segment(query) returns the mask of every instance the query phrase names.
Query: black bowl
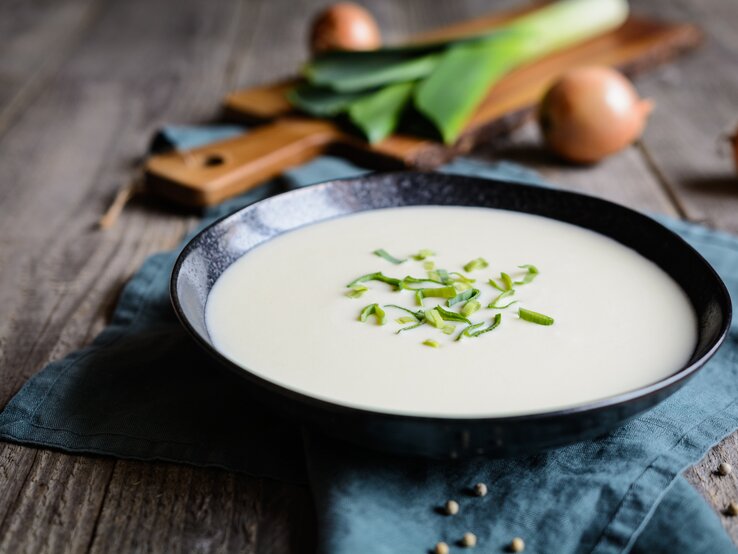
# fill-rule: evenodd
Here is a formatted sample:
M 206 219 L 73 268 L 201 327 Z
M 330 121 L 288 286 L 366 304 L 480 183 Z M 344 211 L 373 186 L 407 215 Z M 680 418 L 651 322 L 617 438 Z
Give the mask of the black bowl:
M 272 197 L 247 207 L 207 227 L 186 246 L 176 262 L 171 279 L 171 296 L 176 313 L 192 336 L 224 365 L 248 381 L 263 401 L 280 412 L 306 422 L 332 436 L 367 446 L 397 453 L 444 458 L 474 454 L 519 455 L 598 436 L 667 398 L 688 381 L 720 347 L 731 322 L 731 302 L 724 284 L 706 260 L 676 234 L 642 214 L 610 202 L 576 193 L 498 181 L 435 173 L 400 172 L 333 181 Z M 354 408 L 323 401 L 272 383 L 232 363 L 217 351 L 210 339 L 203 319 L 209 290 L 227 267 L 248 251 L 273 237 L 305 225 L 366 210 L 413 205 L 447 205 L 497 208 L 545 216 L 590 229 L 617 240 L 659 265 L 685 290 L 698 316 L 699 334 L 696 349 L 688 363 L 667 378 L 649 386 L 576 407 L 535 414 L 509 417 L 455 419 L 396 415 Z

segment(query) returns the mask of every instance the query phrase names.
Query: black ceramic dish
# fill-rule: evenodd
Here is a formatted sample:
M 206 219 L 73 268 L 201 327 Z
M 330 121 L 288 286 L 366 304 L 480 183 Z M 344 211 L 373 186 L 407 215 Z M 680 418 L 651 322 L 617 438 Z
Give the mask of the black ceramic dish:
M 688 381 L 716 351 L 726 336 L 731 317 L 731 302 L 725 286 L 710 265 L 682 239 L 658 223 L 634 211 L 600 199 L 563 191 L 454 175 L 406 172 L 373 175 L 334 181 L 272 197 L 245 208 L 217 222 L 200 233 L 186 246 L 175 264 L 171 281 L 171 297 L 178 316 L 194 338 L 226 367 L 246 379 L 264 402 L 280 412 L 307 422 L 333 436 L 367 446 L 397 453 L 437 457 L 455 457 L 473 454 L 518 455 L 598 436 L 665 399 Z M 573 408 L 522 416 L 472 419 L 401 416 L 347 407 L 319 400 L 273 384 L 228 361 L 212 345 L 204 321 L 205 302 L 212 285 L 230 264 L 254 247 L 274 237 L 304 225 L 367 210 L 412 205 L 450 205 L 498 208 L 545 216 L 591 229 L 627 245 L 662 267 L 686 291 L 697 313 L 699 327 L 697 348 L 688 363 L 665 380 L 633 391 Z

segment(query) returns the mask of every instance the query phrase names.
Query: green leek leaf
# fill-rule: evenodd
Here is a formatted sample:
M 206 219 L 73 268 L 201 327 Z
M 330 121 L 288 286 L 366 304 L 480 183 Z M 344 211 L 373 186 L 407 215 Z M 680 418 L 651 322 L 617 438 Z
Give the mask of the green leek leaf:
M 424 260 L 429 257 L 435 255 L 435 252 L 429 249 L 421 249 L 417 254 L 413 255 L 413 258 L 418 261 L 420 261 Z
M 626 0 L 561 0 L 547 5 L 517 19 L 486 38 L 459 44 L 449 48 L 443 53 L 434 71 L 417 86 L 414 97 L 415 108 L 434 124 L 446 144 L 451 144 L 456 140 L 471 116 L 487 94 L 491 86 L 515 67 L 619 26 L 627 18 L 628 8 Z
M 382 249 L 378 249 L 373 252 L 376 256 L 380 257 L 393 264 L 398 265 L 404 263 L 408 258 L 403 259 L 399 259 L 389 254 L 386 250 Z
M 447 306 L 450 307 L 458 303 L 476 299 L 480 295 L 480 291 L 477 289 L 471 288 L 466 290 L 447 300 Z
M 441 318 L 445 321 L 453 321 L 466 323 L 471 325 L 471 321 L 462 315 L 458 313 L 444 309 L 442 306 L 438 306 L 433 310 L 437 311 Z
M 425 288 L 419 289 L 422 293 L 423 298 L 435 297 L 446 298 L 452 298 L 457 295 L 456 290 L 453 286 L 445 286 L 447 287 L 429 288 Z
M 385 312 L 379 305 L 375 303 L 367 306 L 362 310 L 359 317 L 359 321 L 366 322 L 371 315 L 375 316 L 378 325 L 385 325 Z
M 512 289 L 503 292 L 494 299 L 493 302 L 488 305 L 488 309 L 505 309 L 511 305 L 517 303 L 517 301 L 513 301 L 503 306 L 498 305 L 500 301 L 511 296 L 515 294 L 515 291 Z
M 358 284 L 349 287 L 350 289 L 346 294 L 347 297 L 352 298 L 358 298 L 362 296 L 362 295 L 369 290 L 366 286 Z
M 490 326 L 486 328 L 469 334 L 469 336 L 473 337 L 477 337 L 483 334 L 491 331 L 495 329 L 500 325 L 502 316 L 500 313 L 499 313 L 494 316 L 493 321 Z
M 356 279 L 347 285 L 347 287 L 351 288 L 358 284 L 365 282 L 372 281 L 378 281 L 383 282 L 390 285 L 394 288 L 398 290 L 402 288 L 402 280 L 385 276 L 382 272 L 376 272 L 361 276 Z
M 540 272 L 536 267 L 530 264 L 524 264 L 526 265 L 517 266 L 522 269 L 527 269 L 527 272 L 523 278 L 519 281 L 515 281 L 514 284 L 519 285 L 527 284 L 533 281 L 537 276 Z
M 477 311 L 481 309 L 481 303 L 476 300 L 470 300 L 464 304 L 461 310 L 461 314 L 468 317 Z
M 540 325 L 548 326 L 553 325 L 554 321 L 552 317 L 530 310 L 519 308 L 519 317 L 524 320 Z
M 331 117 L 336 116 L 347 110 L 351 103 L 367 95 L 365 91 L 358 92 L 342 93 L 323 87 L 319 87 L 308 84 L 301 84 L 287 92 L 287 99 L 293 106 L 315 117 Z
M 422 321 L 425 317 L 423 310 L 413 311 L 398 305 L 393 304 L 389 304 L 384 306 L 385 308 L 390 307 L 402 310 L 410 314 L 417 320 Z
M 471 261 L 464 265 L 464 271 L 469 272 L 479 269 L 482 269 L 488 267 L 488 263 L 485 259 L 480 257 Z
M 479 322 L 481 323 L 472 324 L 467 327 L 460 332 L 455 341 L 459 341 L 462 337 L 463 336 L 465 336 L 469 337 L 471 332 L 484 324 L 483 322 Z
M 327 55 L 316 58 L 304 68 L 305 77 L 311 84 L 329 88 L 339 92 L 355 92 L 397 83 L 417 80 L 432 73 L 439 61 L 439 57 L 436 53 L 420 55 L 420 56 L 384 50 L 377 50 L 368 55 Z
M 348 108 L 348 114 L 351 121 L 356 127 L 360 129 L 370 143 L 375 143 L 379 142 L 388 136 L 396 129 L 403 111 L 408 104 L 415 84 L 405 82 L 384 87 L 378 91 L 354 101 Z

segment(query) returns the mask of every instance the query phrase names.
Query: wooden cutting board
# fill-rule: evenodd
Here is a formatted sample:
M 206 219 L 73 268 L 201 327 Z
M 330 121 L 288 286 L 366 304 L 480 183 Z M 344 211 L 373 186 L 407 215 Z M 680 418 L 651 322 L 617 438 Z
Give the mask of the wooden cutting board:
M 149 190 L 185 205 L 202 206 L 214 204 L 247 190 L 293 166 L 304 163 L 326 151 L 351 158 L 378 169 L 407 167 L 430 170 L 458 155 L 489 143 L 518 126 L 531 116 L 535 107 L 552 80 L 569 68 L 593 64 L 614 66 L 631 76 L 669 60 L 701 43 L 702 33 L 693 24 L 660 22 L 636 16 L 631 17 L 618 29 L 515 70 L 495 85 L 481 104 L 454 145 L 448 146 L 426 138 L 396 134 L 372 146 L 358 136 L 345 131 L 331 121 L 303 116 L 293 111 L 283 94 L 297 81 L 287 80 L 234 92 L 224 100 L 224 111 L 229 119 L 259 124 L 247 134 L 185 152 L 174 152 L 151 157 L 146 164 L 146 183 Z M 531 9 L 526 8 L 498 13 L 446 27 L 412 38 L 417 42 L 477 34 L 491 29 Z

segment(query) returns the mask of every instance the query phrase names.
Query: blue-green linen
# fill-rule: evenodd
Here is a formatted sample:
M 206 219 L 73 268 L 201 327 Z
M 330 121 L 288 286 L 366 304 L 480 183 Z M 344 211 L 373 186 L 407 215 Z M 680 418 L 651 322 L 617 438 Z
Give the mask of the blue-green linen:
M 0 438 L 18 443 L 144 460 L 163 460 L 221 467 L 247 473 L 311 484 L 318 508 L 320 550 L 331 554 L 428 552 L 439 539 L 447 541 L 455 553 L 465 551 L 457 542 L 466 530 L 480 537 L 476 552 L 502 552 L 512 536 L 525 537 L 528 552 L 735 552 L 716 515 L 679 473 L 700 458 L 709 447 L 738 426 L 738 329 L 734 323 L 728 342 L 698 376 L 669 400 L 602 438 L 530 457 L 501 460 L 481 458 L 451 463 L 398 459 L 335 443 L 305 430 L 304 443 L 296 426 L 262 410 L 237 379 L 219 368 L 187 337 L 174 316 L 168 301 L 168 279 L 177 251 L 151 256 L 126 286 L 109 326 L 86 348 L 48 366 L 27 382 L 0 414 Z M 333 178 L 364 173 L 364 169 L 335 158 L 325 157 L 286 173 L 284 177 L 209 211 L 202 224 L 276 192 Z M 722 275 L 735 299 L 738 295 L 738 238 L 663 217 L 662 221 L 698 249 Z M 536 174 L 514 165 L 457 160 L 443 171 L 542 184 Z M 200 144 L 239 131 L 231 129 L 181 129 L 160 135 L 157 144 Z M 462 509 L 456 517 L 443 516 L 437 509 L 448 497 L 458 499 Z M 467 489 L 477 481 L 487 482 L 490 492 L 484 499 L 470 496 Z

